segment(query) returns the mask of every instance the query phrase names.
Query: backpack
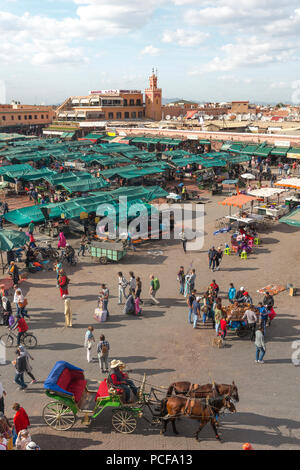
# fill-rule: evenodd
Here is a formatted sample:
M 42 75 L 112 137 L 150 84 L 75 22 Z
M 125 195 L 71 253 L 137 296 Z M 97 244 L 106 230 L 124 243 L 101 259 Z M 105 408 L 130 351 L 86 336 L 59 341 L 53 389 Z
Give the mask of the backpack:
M 159 290 L 160 286 L 160 283 L 158 278 L 155 278 L 153 281 L 153 286 L 155 291 Z
M 108 352 L 108 347 L 105 345 L 103 345 L 101 349 L 101 353 L 103 354 L 107 354 Z

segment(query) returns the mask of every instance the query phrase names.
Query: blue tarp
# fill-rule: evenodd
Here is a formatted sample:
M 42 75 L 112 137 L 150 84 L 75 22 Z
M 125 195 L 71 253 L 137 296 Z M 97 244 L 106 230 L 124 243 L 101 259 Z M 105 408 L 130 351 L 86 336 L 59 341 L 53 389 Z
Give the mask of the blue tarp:
M 63 361 L 58 361 L 54 366 L 51 371 L 48 377 L 44 383 L 44 388 L 48 390 L 50 390 L 56 392 L 64 393 L 68 395 L 73 396 L 73 393 L 67 392 L 69 391 L 64 390 L 57 385 L 57 382 L 63 370 L 67 368 L 71 370 L 76 370 L 84 372 L 83 370 L 67 362 Z

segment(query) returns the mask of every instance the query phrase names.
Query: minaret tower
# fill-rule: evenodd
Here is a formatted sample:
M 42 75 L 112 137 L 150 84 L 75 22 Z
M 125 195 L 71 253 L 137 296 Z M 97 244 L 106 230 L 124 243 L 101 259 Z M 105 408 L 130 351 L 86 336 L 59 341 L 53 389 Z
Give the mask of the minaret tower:
M 159 122 L 162 118 L 162 89 L 157 87 L 158 80 L 157 75 L 157 69 L 155 74 L 153 67 L 152 71 L 152 75 L 149 77 L 149 81 L 150 87 L 145 89 L 145 117 Z

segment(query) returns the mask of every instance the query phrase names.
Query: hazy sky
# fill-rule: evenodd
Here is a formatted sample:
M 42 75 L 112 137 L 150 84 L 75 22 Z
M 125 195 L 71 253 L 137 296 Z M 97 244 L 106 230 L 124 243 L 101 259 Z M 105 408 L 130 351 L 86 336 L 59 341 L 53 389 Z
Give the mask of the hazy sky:
M 255 101 L 283 101 L 292 102 L 292 97 L 300 94 L 295 92 L 300 76 L 299 60 L 300 56 L 300 5 L 299 0 L 75 0 L 0 0 L 0 88 L 6 87 L 6 102 L 15 99 L 27 103 L 60 103 L 69 95 L 87 94 L 90 90 L 124 88 L 145 89 L 153 66 L 158 68 L 159 82 L 165 98 L 178 97 L 188 99 L 222 101 L 244 99 Z

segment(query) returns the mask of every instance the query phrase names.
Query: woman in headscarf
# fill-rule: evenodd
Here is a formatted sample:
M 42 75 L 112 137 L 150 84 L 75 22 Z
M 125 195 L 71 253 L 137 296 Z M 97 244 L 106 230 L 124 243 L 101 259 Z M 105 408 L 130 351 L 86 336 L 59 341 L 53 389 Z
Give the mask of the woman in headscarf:
M 14 285 L 18 285 L 19 281 L 19 271 L 18 267 L 13 260 L 12 262 L 11 260 L 10 267 L 8 273 L 12 278 L 13 283 Z
M 66 246 L 66 239 L 62 230 L 59 234 L 58 248 L 65 248 Z
M 9 300 L 6 296 L 3 296 L 2 298 L 3 316 L 3 325 L 5 326 L 9 326 L 9 318 L 12 314 L 12 309 L 11 304 Z
M 58 282 L 60 289 L 60 294 L 62 299 L 63 295 L 69 295 L 68 289 L 69 281 L 68 277 L 67 277 L 65 272 L 64 272 L 62 268 L 59 272 Z
M 129 294 L 126 301 L 123 312 L 125 314 L 135 314 L 136 312 L 135 301 L 133 295 L 133 293 L 131 289 L 129 289 Z
M 7 450 L 13 450 L 13 442 L 12 431 L 12 427 L 9 422 L 5 415 L 1 412 L 0 413 L 0 437 L 6 439 L 7 441 Z

